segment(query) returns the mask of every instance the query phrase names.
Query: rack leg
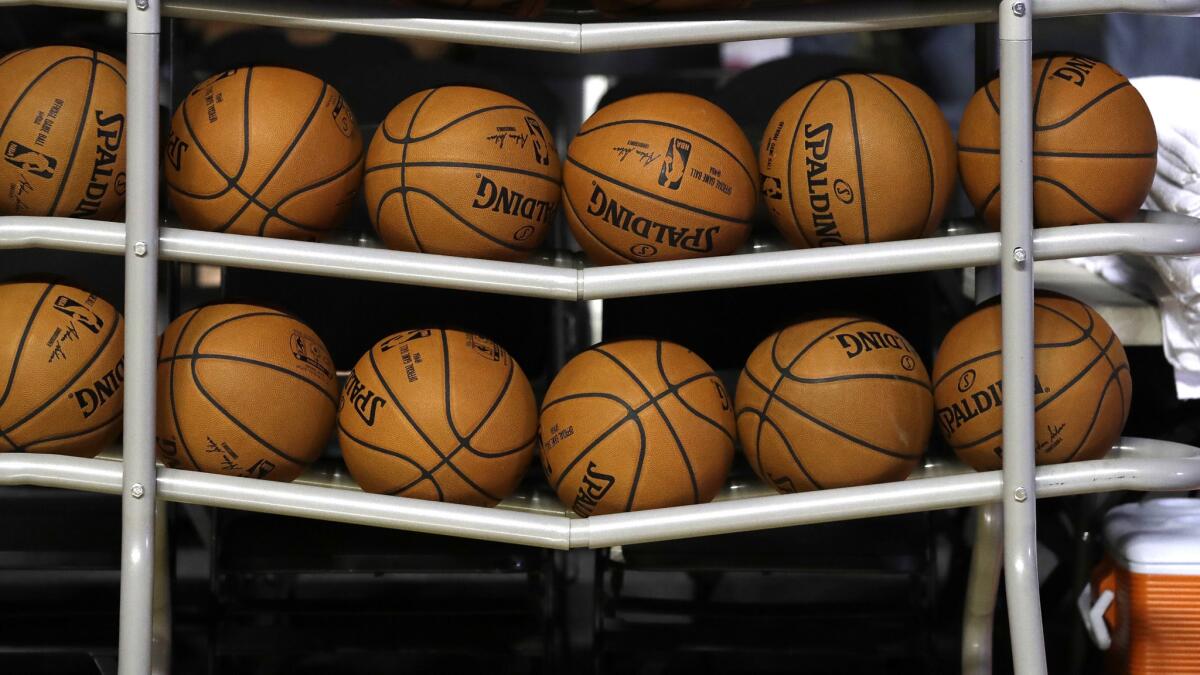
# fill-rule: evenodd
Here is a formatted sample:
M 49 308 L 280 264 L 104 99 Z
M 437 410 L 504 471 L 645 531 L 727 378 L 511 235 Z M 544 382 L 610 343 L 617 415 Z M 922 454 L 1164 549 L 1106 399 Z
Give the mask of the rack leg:
M 1001 208 L 1002 374 L 1005 397 L 1003 415 L 1003 494 L 1005 581 L 1015 673 L 1022 675 L 1046 673 L 1036 553 L 1036 502 L 1034 472 L 1035 433 L 1034 401 L 1032 195 L 1032 126 L 1031 81 L 1033 0 L 1004 0 L 999 7 L 1000 77 L 1001 85 Z
M 1003 560 L 1002 507 L 998 504 L 988 504 L 975 509 L 976 524 L 975 537 L 968 583 L 962 639 L 962 665 L 961 672 L 965 675 L 988 675 L 992 674 L 993 630 L 996 601 Z
M 143 675 L 151 670 L 154 580 L 156 479 L 154 437 L 157 266 L 158 152 L 159 0 L 130 0 L 128 7 L 127 57 L 128 62 L 126 136 L 127 170 L 125 266 L 125 383 L 124 448 L 122 507 L 122 552 L 118 668 L 120 675 Z
M 172 621 L 171 602 L 171 558 L 166 515 L 167 505 L 161 501 L 156 504 L 155 512 L 154 571 L 154 585 L 152 630 L 151 675 L 169 675 L 171 668 Z

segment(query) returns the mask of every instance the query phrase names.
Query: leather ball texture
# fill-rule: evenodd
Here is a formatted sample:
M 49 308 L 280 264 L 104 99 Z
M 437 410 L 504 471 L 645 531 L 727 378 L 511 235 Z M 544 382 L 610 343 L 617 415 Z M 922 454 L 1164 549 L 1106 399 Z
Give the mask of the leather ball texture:
M 672 342 L 642 339 L 600 344 L 573 357 L 553 379 L 543 402 L 540 423 L 540 447 L 543 471 L 563 504 L 581 516 L 587 516 L 710 502 L 725 483 L 734 452 L 734 423 L 731 400 L 718 376 L 698 355 Z
M 866 243 L 918 238 L 932 233 L 941 222 L 956 182 L 954 141 L 949 125 L 936 103 L 921 89 L 901 79 L 883 74 L 848 74 L 814 82 L 797 91 L 778 108 L 770 120 L 760 146 L 759 165 L 765 206 L 776 228 L 795 246 L 808 247 Z
M 902 335 L 884 324 L 862 317 L 832 316 L 795 324 L 766 338 L 751 354 L 739 379 L 736 399 L 738 434 L 748 462 L 762 480 L 782 493 L 862 485 L 902 480 L 910 474 L 925 451 L 931 433 L 933 404 L 929 375 L 918 353 Z
M 0 58 L 0 216 L 52 216 L 112 220 L 121 218 L 125 197 L 126 65 L 102 52 L 70 46 L 48 46 L 22 50 Z
M 1046 227 L 1092 223 L 1132 221 L 1147 196 L 1155 174 L 1158 144 L 1154 121 L 1144 100 L 1127 78 L 1104 63 L 1083 56 L 1063 55 L 1033 60 L 1033 192 L 1035 226 Z M 964 188 L 973 205 L 991 228 L 1000 227 L 1000 180 L 999 139 L 1000 84 L 997 77 L 976 93 L 965 108 L 958 139 L 959 165 Z
M 757 176 L 751 175 L 755 154 L 739 125 L 720 107 L 699 97 L 677 93 L 650 93 L 622 99 L 603 107 L 586 120 L 571 143 L 563 170 L 563 200 L 565 217 L 578 243 L 594 263 L 609 264 L 684 259 L 731 254 L 747 240 L 757 201 Z
M 93 457 L 114 441 L 121 431 L 124 387 L 124 318 L 110 303 L 92 293 L 64 283 L 14 282 L 0 284 L 0 452 L 33 452 Z
M 347 466 L 360 487 L 369 492 L 479 506 L 493 506 L 512 494 L 528 471 L 536 443 L 537 411 L 533 391 L 521 367 L 503 347 L 483 336 L 455 330 L 431 329 L 402 330 L 379 341 L 359 360 L 344 384 L 339 400 L 338 437 Z
M 157 446 L 159 459 L 168 467 L 288 482 L 299 476 L 324 450 L 333 428 L 337 390 L 336 371 L 323 342 L 310 328 L 296 318 L 275 309 L 241 303 L 219 303 L 187 311 L 169 324 L 160 338 L 157 373 Z
M 334 87 L 311 75 L 286 68 L 256 66 L 223 71 L 199 83 L 175 110 L 163 156 L 168 199 L 184 225 L 192 229 L 304 240 L 319 240 L 344 219 L 361 185 L 364 146 L 358 124 L 346 100 Z
M 1040 291 L 1035 296 L 1034 319 L 1035 345 L 1035 462 L 1040 465 L 1102 458 L 1119 438 L 1128 416 L 1132 397 L 1131 373 L 1123 346 L 1109 325 L 1093 308 L 1071 297 Z M 987 304 L 958 322 L 945 337 L 935 359 L 933 374 L 937 424 L 943 437 L 963 461 L 980 471 L 1002 468 L 1002 416 L 1006 390 L 1001 380 L 1001 311 L 999 303 Z
M 370 219 L 387 247 L 408 251 L 513 261 L 525 259 L 544 241 L 558 209 L 561 166 L 550 129 L 527 105 L 502 93 L 474 87 L 448 86 L 421 91 L 405 99 L 392 110 L 376 132 L 368 150 L 364 188 Z

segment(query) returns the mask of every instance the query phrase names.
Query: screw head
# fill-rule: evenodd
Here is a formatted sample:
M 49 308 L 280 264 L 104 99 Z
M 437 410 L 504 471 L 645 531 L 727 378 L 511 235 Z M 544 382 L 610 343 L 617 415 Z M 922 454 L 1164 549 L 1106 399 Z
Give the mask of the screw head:
M 136 256 L 141 257 L 145 256 L 147 252 L 147 246 L 145 242 L 139 241 L 134 244 L 134 252 Z
M 1017 487 L 1014 491 L 1014 497 L 1017 502 L 1025 502 L 1027 499 L 1027 493 L 1024 487 Z
M 144 496 L 145 492 L 144 486 L 140 483 L 136 483 L 131 486 L 130 495 L 136 499 L 140 499 Z
M 1023 247 L 1016 247 L 1013 251 L 1013 260 L 1017 263 L 1024 263 L 1027 259 L 1027 253 Z
M 149 0 L 136 0 L 136 6 L 138 10 L 143 11 L 147 10 L 149 6 Z
M 1026 14 L 1026 4 L 1019 2 L 1012 4 L 1012 11 L 1015 16 L 1022 17 Z

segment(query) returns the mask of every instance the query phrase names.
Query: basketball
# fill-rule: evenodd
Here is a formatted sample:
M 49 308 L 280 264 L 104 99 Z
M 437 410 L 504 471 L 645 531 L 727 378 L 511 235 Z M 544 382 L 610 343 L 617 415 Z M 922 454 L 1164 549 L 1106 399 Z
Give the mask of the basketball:
M 796 324 L 764 339 L 751 354 L 739 380 L 736 395 L 737 428 L 743 451 L 759 478 L 782 493 L 854 486 L 902 480 L 909 475 L 923 454 L 931 434 L 933 404 L 929 376 L 920 356 L 903 336 L 884 324 L 858 317 L 829 317 Z
M 114 441 L 121 431 L 123 406 L 124 352 L 124 326 L 121 314 L 105 300 L 80 288 L 58 283 L 16 282 L 0 284 L 0 452 L 31 452 L 93 457 Z
M 355 117 L 337 89 L 310 75 L 285 68 L 255 66 L 222 72 L 198 84 L 174 113 L 165 150 L 165 176 L 169 200 L 184 225 L 193 229 L 304 240 L 319 240 L 342 221 L 358 192 L 362 178 L 363 142 Z
M 170 323 L 160 338 L 157 373 L 157 445 L 159 459 L 168 467 L 290 482 L 322 454 L 333 427 L 337 390 L 335 367 L 321 339 L 296 318 L 276 310 L 253 305 L 224 303 L 192 309 Z
M 1155 174 L 1158 143 L 1153 118 L 1143 98 L 1125 77 L 1102 62 L 1081 56 L 1064 55 L 1033 60 L 1033 155 L 1034 223 L 1040 227 L 1105 222 L 1132 221 L 1147 196 Z M 957 143 L 962 183 L 973 205 L 992 229 L 1000 227 L 1000 195 L 999 124 L 1000 87 L 998 77 L 974 94 L 965 109 Z
M 1121 342 L 1104 319 L 1084 303 L 1064 295 L 1040 292 L 1035 295 L 1034 325 L 1035 337 L 1035 459 L 1038 465 L 1102 458 L 1119 438 L 1129 414 L 1132 384 L 1128 361 Z M 978 470 L 1001 469 L 1003 394 L 1001 379 L 1001 310 L 998 302 L 980 308 L 957 323 L 946 336 L 935 359 L 933 376 L 937 423 L 945 440 L 964 462 Z
M 125 195 L 125 149 L 126 71 L 123 63 L 101 52 L 76 47 L 50 46 L 17 51 L 0 59 L 0 147 L 4 161 L 0 163 L 0 216 L 53 216 L 111 220 L 121 217 Z
M 956 165 L 952 132 L 936 103 L 921 89 L 899 78 L 880 74 L 850 74 L 811 83 L 784 101 L 769 122 L 760 147 L 759 164 L 765 205 L 774 224 L 793 245 L 803 247 L 830 246 L 920 238 L 931 233 L 940 223 L 955 185 Z
M 711 502 L 725 482 L 734 452 L 734 422 L 731 401 L 720 379 L 700 357 L 677 344 L 656 340 L 629 340 L 596 346 L 573 357 L 555 377 L 545 396 L 540 419 L 540 449 L 544 473 L 564 505 L 580 516 L 585 516 Z
M 753 150 L 737 123 L 717 105 L 695 96 L 677 93 L 654 93 L 630 97 L 603 107 L 586 120 L 569 147 L 563 174 L 563 195 L 565 215 L 577 241 L 593 262 L 604 264 L 683 259 L 733 253 L 748 237 L 757 200 Z
M 549 129 L 533 111 L 518 100 L 497 92 L 473 87 L 451 86 L 425 90 L 405 99 L 390 112 L 374 136 L 367 154 L 365 192 L 369 214 L 377 232 L 388 247 L 409 251 L 514 261 L 524 259 L 541 244 L 554 220 L 559 200 L 560 163 Z
M 536 445 L 537 409 L 532 389 L 521 367 L 502 347 L 485 337 L 455 330 L 423 329 L 398 332 L 376 343 L 356 364 L 342 389 L 337 420 L 339 443 L 351 474 L 365 491 L 413 498 L 491 507 L 511 495 L 527 472 Z

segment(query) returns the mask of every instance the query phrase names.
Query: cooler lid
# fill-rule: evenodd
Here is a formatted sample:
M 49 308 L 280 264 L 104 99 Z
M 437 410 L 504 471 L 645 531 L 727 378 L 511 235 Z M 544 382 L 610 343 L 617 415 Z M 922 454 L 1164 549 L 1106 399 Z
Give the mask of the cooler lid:
M 1161 498 L 1141 502 L 1124 504 L 1110 510 L 1105 517 L 1104 531 L 1109 552 L 1118 565 L 1132 572 L 1142 574 L 1187 575 L 1200 575 L 1200 499 L 1178 498 Z

